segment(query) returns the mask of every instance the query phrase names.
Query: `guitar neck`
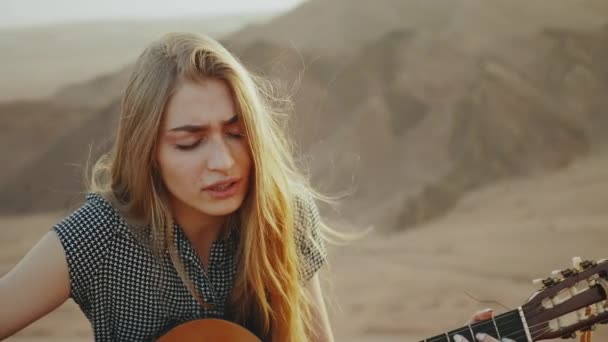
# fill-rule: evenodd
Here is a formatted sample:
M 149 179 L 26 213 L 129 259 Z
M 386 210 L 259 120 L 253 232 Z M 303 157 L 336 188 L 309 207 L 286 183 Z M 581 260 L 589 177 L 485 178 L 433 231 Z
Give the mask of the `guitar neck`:
M 471 324 L 458 329 L 447 332 L 443 334 L 428 338 L 419 342 L 454 342 L 453 336 L 459 334 L 466 338 L 472 342 L 477 341 L 474 336 L 478 333 L 484 333 L 492 336 L 497 339 L 506 338 L 519 342 L 533 342 L 533 339 L 528 337 L 528 330 L 526 327 L 525 320 L 519 309 L 500 314 L 489 320 Z

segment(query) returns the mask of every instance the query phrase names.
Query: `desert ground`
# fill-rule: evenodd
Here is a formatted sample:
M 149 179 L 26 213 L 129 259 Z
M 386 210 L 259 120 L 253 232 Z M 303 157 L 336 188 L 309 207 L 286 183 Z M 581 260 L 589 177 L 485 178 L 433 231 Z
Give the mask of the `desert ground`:
M 417 341 L 461 326 L 474 311 L 491 306 L 498 314 L 521 305 L 536 289 L 531 279 L 545 277 L 553 270 L 569 267 L 573 255 L 597 260 L 608 256 L 608 212 L 605 208 L 608 198 L 608 154 L 583 159 L 558 172 L 500 183 L 466 195 L 452 212 L 446 216 L 421 226 L 398 233 L 374 234 L 345 246 L 330 246 L 329 265 L 322 270 L 323 282 L 337 341 Z M 23 217 L 5 217 L 0 220 L 0 272 L 6 272 L 65 212 Z M 7 340 L 21 342 L 48 341 L 87 341 L 92 339 L 89 323 L 70 299 L 66 304 Z M 600 326 L 595 334 L 596 341 L 608 340 L 608 326 Z

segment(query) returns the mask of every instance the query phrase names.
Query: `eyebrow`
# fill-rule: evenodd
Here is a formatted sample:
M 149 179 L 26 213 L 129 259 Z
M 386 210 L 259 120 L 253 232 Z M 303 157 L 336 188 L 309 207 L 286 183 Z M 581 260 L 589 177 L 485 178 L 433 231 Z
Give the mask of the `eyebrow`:
M 191 133 L 195 133 L 207 130 L 209 129 L 209 125 L 186 125 L 177 127 L 168 130 L 171 132 L 174 132 L 183 131 Z M 234 116 L 227 120 L 223 120 L 220 122 L 222 126 L 233 124 L 239 121 L 239 117 L 238 115 L 234 115 Z

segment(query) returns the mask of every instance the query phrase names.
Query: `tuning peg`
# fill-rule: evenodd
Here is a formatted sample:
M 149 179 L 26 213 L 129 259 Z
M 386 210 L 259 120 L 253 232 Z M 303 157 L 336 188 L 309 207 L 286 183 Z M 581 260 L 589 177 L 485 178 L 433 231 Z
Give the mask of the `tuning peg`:
M 580 265 L 581 266 L 583 270 L 596 266 L 598 264 L 595 261 L 591 260 L 585 260 L 581 262 Z
M 542 282 L 543 285 L 548 288 L 549 287 L 559 282 L 558 280 L 557 282 L 555 278 L 547 277 L 549 278 L 544 279 Z
M 553 278 L 555 282 L 560 282 L 564 280 L 565 279 L 562 274 L 562 271 L 560 270 L 555 270 L 551 272 Z
M 580 270 L 581 270 L 580 264 L 582 260 L 581 257 L 573 257 L 572 259 L 572 263 L 575 269 Z
M 541 285 L 543 284 L 543 280 L 545 279 L 540 278 L 532 280 L 532 283 L 535 285 Z
M 579 272 L 575 269 L 569 268 L 562 271 L 561 270 L 561 275 L 565 278 L 571 277 L 572 276 Z
M 536 285 L 543 285 L 543 288 L 547 288 L 558 283 L 562 281 L 562 279 L 552 277 L 548 277 L 544 279 L 535 279 L 531 282 Z

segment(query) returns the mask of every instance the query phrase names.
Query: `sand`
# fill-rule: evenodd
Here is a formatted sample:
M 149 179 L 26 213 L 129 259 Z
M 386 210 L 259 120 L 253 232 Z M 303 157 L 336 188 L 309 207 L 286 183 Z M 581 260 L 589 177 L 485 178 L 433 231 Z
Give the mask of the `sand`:
M 330 265 L 323 272 L 323 283 L 330 307 L 333 327 L 337 341 L 417 341 L 461 326 L 474 311 L 491 306 L 498 313 L 520 306 L 537 287 L 530 282 L 535 278 L 546 277 L 552 270 L 568 267 L 572 256 L 600 259 L 608 256 L 608 231 L 605 226 L 608 216 L 604 206 L 608 201 L 608 156 L 584 159 L 557 173 L 505 182 L 468 194 L 449 215 L 424 225 L 398 233 L 372 234 L 364 239 L 345 247 L 331 246 Z M 13 336 L 7 341 L 86 341 L 92 339 L 89 324 L 74 303 L 70 300 L 60 308 Z M 0 220 L 0 272 L 6 272 L 61 215 L 57 214 L 43 214 L 29 217 L 5 217 Z M 608 326 L 601 326 L 595 334 L 596 342 L 608 339 Z M 472 298 L 493 301 L 497 303 L 483 303 Z

